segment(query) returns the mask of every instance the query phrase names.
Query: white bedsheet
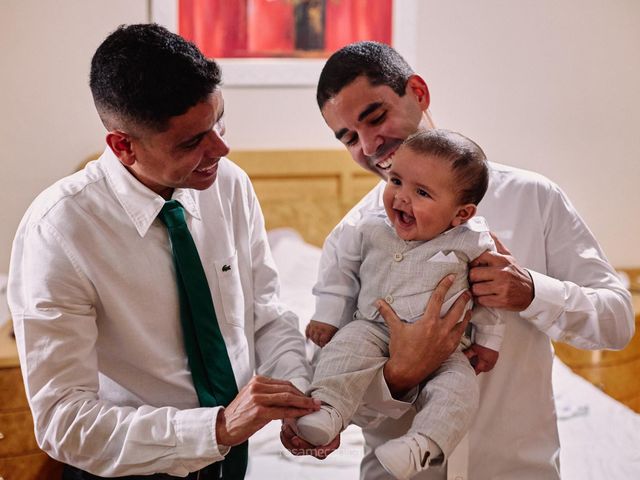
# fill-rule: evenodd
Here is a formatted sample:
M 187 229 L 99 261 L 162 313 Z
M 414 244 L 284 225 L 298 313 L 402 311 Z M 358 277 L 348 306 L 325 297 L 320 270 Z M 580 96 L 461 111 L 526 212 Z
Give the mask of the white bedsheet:
M 640 480 L 640 416 L 624 405 L 616 401 L 591 384 L 572 372 L 566 365 L 556 358 L 553 367 L 553 385 L 556 402 L 561 449 L 561 472 L 565 480 Z
M 561 446 L 561 469 L 564 480 L 640 480 L 640 416 L 625 406 L 614 400 L 574 373 L 557 358 L 553 367 L 553 382 L 556 399 Z M 280 422 L 272 422 L 250 439 L 250 462 L 247 480 L 281 479 L 316 479 L 349 480 L 358 478 L 359 464 L 362 455 L 363 441 L 358 427 L 350 426 L 342 435 L 342 447 L 323 461 L 307 457 L 294 457 L 283 448 L 279 440 Z M 311 289 L 316 279 L 320 249 L 305 243 L 294 230 L 281 229 L 269 233 L 273 254 L 280 273 L 282 299 L 299 315 L 302 332 L 313 312 L 314 306 Z

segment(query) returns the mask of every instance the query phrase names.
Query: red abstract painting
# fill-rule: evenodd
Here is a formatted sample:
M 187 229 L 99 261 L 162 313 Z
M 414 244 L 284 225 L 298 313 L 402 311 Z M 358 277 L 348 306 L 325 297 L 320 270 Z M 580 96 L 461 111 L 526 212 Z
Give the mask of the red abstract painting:
M 178 0 L 178 30 L 181 35 L 195 43 L 206 55 L 216 58 L 273 57 L 327 57 L 334 51 L 348 43 L 361 40 L 374 40 L 390 44 L 392 39 L 392 0 Z

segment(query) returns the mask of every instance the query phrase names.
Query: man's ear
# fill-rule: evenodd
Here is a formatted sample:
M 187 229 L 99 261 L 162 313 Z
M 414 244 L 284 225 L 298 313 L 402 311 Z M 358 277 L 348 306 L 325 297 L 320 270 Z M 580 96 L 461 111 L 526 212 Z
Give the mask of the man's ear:
M 460 207 L 459 208 L 451 224 L 454 227 L 458 226 L 462 224 L 470 219 L 476 214 L 477 210 L 477 206 L 473 204 L 467 204 Z
M 119 130 L 109 131 L 106 137 L 106 142 L 113 152 L 124 166 L 131 167 L 135 162 L 135 154 L 134 154 L 130 136 L 126 133 Z
M 412 74 L 407 81 L 406 94 L 413 94 L 416 98 L 420 105 L 422 111 L 426 111 L 430 104 L 430 96 L 428 87 L 425 81 L 418 74 Z

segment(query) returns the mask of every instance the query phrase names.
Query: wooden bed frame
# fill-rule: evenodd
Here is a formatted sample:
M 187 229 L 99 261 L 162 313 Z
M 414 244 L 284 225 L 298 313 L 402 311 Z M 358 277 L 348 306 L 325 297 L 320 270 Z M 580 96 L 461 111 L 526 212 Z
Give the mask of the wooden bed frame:
M 350 208 L 380 180 L 376 176 L 363 170 L 352 161 L 346 151 L 320 150 L 277 151 L 234 151 L 228 156 L 246 171 L 251 178 L 264 212 L 267 228 L 290 227 L 299 232 L 308 243 L 321 247 L 326 236 Z M 606 393 L 640 413 L 640 315 L 636 315 L 636 329 L 638 333 L 627 348 L 619 352 L 602 350 L 594 351 L 582 351 L 563 344 L 554 344 L 557 354 L 572 370 L 600 388 Z M 635 311 L 640 313 L 640 269 L 625 269 L 632 281 Z
M 232 151 L 229 157 L 249 174 L 261 204 L 265 217 L 267 230 L 282 227 L 291 227 L 298 231 L 308 243 L 321 247 L 329 232 L 349 210 L 374 186 L 379 182 L 379 178 L 355 165 L 346 151 L 322 150 L 294 150 L 290 151 Z

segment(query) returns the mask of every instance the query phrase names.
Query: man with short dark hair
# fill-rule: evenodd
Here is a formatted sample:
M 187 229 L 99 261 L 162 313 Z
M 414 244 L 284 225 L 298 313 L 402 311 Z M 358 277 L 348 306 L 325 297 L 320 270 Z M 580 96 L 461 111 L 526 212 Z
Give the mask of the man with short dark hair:
M 247 439 L 271 420 L 296 417 L 318 410 L 315 402 L 301 393 L 307 388 L 310 372 L 295 315 L 279 302 L 277 275 L 267 242 L 261 210 L 247 175 L 223 157 L 230 151 L 224 139 L 224 104 L 219 67 L 184 39 L 155 24 L 118 27 L 98 48 L 92 60 L 90 83 L 97 110 L 107 130 L 105 151 L 98 161 L 47 189 L 34 201 L 21 222 L 14 243 L 10 267 L 9 298 L 23 373 L 40 448 L 67 465 L 63 479 L 140 478 L 243 479 L 247 463 Z
M 492 163 L 488 190 L 478 209 L 478 214 L 484 216 L 497 236 L 498 252 L 487 252 L 470 264 L 471 290 L 478 305 L 501 309 L 507 327 L 498 362 L 492 372 L 480 374 L 480 409 L 470 432 L 469 476 L 474 479 L 504 479 L 535 480 L 559 478 L 559 442 L 551 384 L 552 349 L 550 339 L 585 349 L 623 348 L 634 334 L 634 322 L 630 297 L 596 241 L 561 189 L 541 175 Z M 316 97 L 325 121 L 358 164 L 385 179 L 398 146 L 418 128 L 435 128 L 428 110 L 430 99 L 427 85 L 393 48 L 372 41 L 347 45 L 329 58 L 320 76 Z M 390 356 L 379 378 L 373 382 L 360 413 L 376 410 L 391 416 L 376 427 L 363 429 L 367 444 L 360 477 L 368 480 L 388 478 L 373 453 L 377 446 L 406 432 L 414 414 L 402 400 L 411 400 L 415 387 L 437 370 L 458 343 L 462 329 L 427 311 L 421 320 L 412 324 L 401 322 L 387 303 L 379 309 L 390 329 Z M 321 293 L 330 286 L 324 280 L 336 265 L 336 248 L 341 230 L 337 227 L 325 242 L 316 290 Z M 345 217 L 351 222 L 381 204 L 383 181 Z M 285 424 L 282 436 L 284 445 L 300 449 L 308 446 Z M 446 479 L 446 468 L 430 468 L 414 478 Z M 472 361 L 476 355 L 473 346 L 466 352 Z

